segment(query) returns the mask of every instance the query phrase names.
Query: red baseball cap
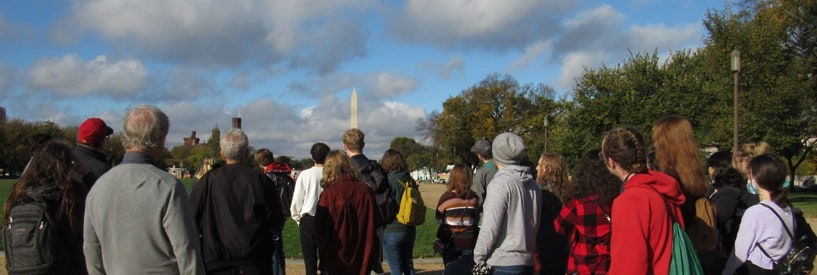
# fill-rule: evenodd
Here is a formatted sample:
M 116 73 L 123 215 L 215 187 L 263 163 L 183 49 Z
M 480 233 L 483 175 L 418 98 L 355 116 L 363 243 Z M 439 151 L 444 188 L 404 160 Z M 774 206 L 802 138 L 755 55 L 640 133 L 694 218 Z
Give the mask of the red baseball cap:
M 101 144 L 105 140 L 107 136 L 113 134 L 113 129 L 107 126 L 105 122 L 101 118 L 87 118 L 80 126 L 78 130 L 78 142 L 91 145 L 96 145 Z

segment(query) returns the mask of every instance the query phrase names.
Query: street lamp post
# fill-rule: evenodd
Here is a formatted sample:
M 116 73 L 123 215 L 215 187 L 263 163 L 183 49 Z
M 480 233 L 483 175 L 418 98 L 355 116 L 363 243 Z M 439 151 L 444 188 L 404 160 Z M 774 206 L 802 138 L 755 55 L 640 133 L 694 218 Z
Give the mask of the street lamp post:
M 739 50 L 736 49 L 731 52 L 731 69 L 734 74 L 734 92 L 733 99 L 734 97 L 733 106 L 734 111 L 733 124 L 733 151 L 735 154 L 738 150 L 738 89 L 739 75 L 741 68 L 741 58 Z
M 550 121 L 549 122 L 549 118 L 546 114 L 543 121 L 544 130 L 545 128 L 545 133 L 544 138 L 545 136 L 544 145 L 544 151 L 547 152 L 547 146 L 549 137 L 548 136 L 548 132 Z

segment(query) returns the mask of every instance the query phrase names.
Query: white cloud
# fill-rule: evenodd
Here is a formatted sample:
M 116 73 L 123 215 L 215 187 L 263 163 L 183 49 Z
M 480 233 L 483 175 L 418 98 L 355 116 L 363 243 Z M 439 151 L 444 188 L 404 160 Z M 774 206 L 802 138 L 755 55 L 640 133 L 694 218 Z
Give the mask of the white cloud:
M 676 50 L 699 46 L 703 35 L 702 30 L 703 27 L 699 24 L 688 24 L 675 27 L 668 27 L 660 25 L 634 26 L 630 27 L 628 35 L 632 43 L 632 47 L 644 51 L 651 51 L 657 48 L 661 50 L 667 50 L 671 49 Z
M 417 80 L 387 72 L 380 72 L 368 77 L 374 83 L 370 85 L 374 93 L 383 97 L 390 98 L 415 91 L 417 84 Z
M 590 10 L 582 12 L 573 18 L 567 20 L 564 24 L 564 32 L 554 45 L 554 58 L 557 59 L 572 52 L 593 49 L 608 48 L 613 49 L 622 48 L 622 40 L 627 39 L 621 35 L 621 25 L 624 21 L 625 17 L 610 6 L 605 4 Z
M 402 40 L 425 43 L 444 48 L 458 47 L 472 49 L 501 50 L 518 47 L 547 37 L 557 32 L 559 27 L 558 18 L 575 5 L 574 1 L 565 0 L 551 1 L 526 0 L 520 1 L 498 1 L 484 0 L 480 1 L 460 0 L 445 1 L 425 0 L 407 1 L 400 15 L 395 18 L 390 27 L 393 33 Z
M 582 76 L 586 68 L 595 68 L 601 64 L 601 60 L 605 57 L 604 53 L 600 51 L 594 52 L 576 52 L 568 54 L 563 58 L 562 65 L 562 73 L 559 78 L 558 83 L 559 88 L 564 89 L 571 89 L 575 87 L 577 82 L 578 77 Z
M 122 98 L 132 96 L 139 92 L 146 85 L 148 74 L 147 70 L 140 61 L 133 59 L 125 59 L 110 63 L 105 56 L 101 55 L 90 61 L 81 60 L 77 55 L 66 55 L 61 58 L 42 59 L 35 64 L 29 72 L 29 82 L 32 87 L 49 91 L 58 97 L 85 97 L 93 95 L 103 95 L 113 98 Z
M 638 53 L 687 49 L 701 46 L 700 40 L 703 35 L 703 29 L 695 23 L 683 24 L 674 27 L 661 25 L 637 25 L 625 26 L 626 17 L 612 7 L 605 4 L 583 12 L 564 22 L 564 34 L 555 42 L 552 60 L 561 64 L 561 74 L 558 80 L 558 89 L 571 89 L 575 87 L 577 77 L 583 75 L 585 68 L 596 69 L 602 64 L 614 65 L 626 61 L 632 53 Z
M 512 70 L 521 70 L 527 68 L 529 64 L 538 58 L 552 47 L 551 41 L 539 41 L 528 46 L 522 56 L 521 56 L 508 67 Z
M 322 73 L 333 71 L 340 63 L 365 55 L 365 35 L 358 21 L 341 19 L 341 15 L 353 13 L 371 6 L 373 2 L 344 0 L 288 1 L 260 0 L 246 0 L 226 3 L 214 0 L 80 0 L 73 2 L 71 18 L 54 30 L 53 34 L 66 41 L 76 36 L 75 32 L 90 31 L 96 33 L 117 47 L 165 61 L 208 67 L 237 67 L 243 65 L 268 65 L 281 63 L 298 68 L 305 68 Z M 366 18 L 353 18 L 362 21 Z

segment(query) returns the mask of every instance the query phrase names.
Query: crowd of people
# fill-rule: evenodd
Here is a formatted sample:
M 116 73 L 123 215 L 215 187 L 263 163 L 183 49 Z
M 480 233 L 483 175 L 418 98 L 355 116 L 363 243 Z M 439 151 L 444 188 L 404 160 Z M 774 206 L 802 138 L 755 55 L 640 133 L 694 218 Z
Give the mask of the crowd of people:
M 79 128 L 76 147 L 62 140 L 45 140 L 32 146 L 32 157 L 20 179 L 13 186 L 4 207 L 8 224 L 16 207 L 34 203 L 44 205 L 54 223 L 53 259 L 42 274 L 286 274 L 283 241 L 283 225 L 290 218 L 297 224 L 306 274 L 357 274 L 384 273 L 382 263 L 384 258 L 392 274 L 415 274 L 413 258 L 417 229 L 394 218 L 404 188 L 417 187 L 402 153 L 389 148 L 377 163 L 363 154 L 365 133 L 351 128 L 342 134 L 343 149 L 332 150 L 324 143 L 314 143 L 309 152 L 315 165 L 291 179 L 290 166 L 276 162 L 271 151 L 264 148 L 250 153 L 249 139 L 241 129 L 229 129 L 220 138 L 220 155 L 225 164 L 201 174 L 189 194 L 179 180 L 155 165 L 164 152 L 170 121 L 156 106 L 143 105 L 130 108 L 123 121 L 122 137 L 125 153 L 120 165 L 108 166 L 101 148 L 113 129 L 97 118 L 89 118 Z M 544 151 L 535 164 L 525 160 L 526 148 L 522 138 L 514 133 L 502 133 L 491 139 L 477 140 L 471 149 L 481 163 L 475 171 L 465 164 L 455 164 L 435 209 L 438 226 L 434 248 L 442 256 L 446 274 L 668 274 L 673 256 L 673 223 L 680 224 L 692 241 L 704 274 L 774 274 L 775 264 L 791 248 L 795 218 L 784 189 L 787 171 L 782 161 L 763 142 L 743 144 L 738 152 L 721 151 L 711 155 L 703 165 L 690 122 L 680 116 L 670 116 L 654 122 L 650 145 L 636 128 L 614 127 L 600 141 L 600 149 L 588 151 L 571 171 L 560 154 Z M 712 224 L 702 224 L 698 216 L 709 202 L 718 213 Z M 6 249 L 7 259 L 27 258 Z

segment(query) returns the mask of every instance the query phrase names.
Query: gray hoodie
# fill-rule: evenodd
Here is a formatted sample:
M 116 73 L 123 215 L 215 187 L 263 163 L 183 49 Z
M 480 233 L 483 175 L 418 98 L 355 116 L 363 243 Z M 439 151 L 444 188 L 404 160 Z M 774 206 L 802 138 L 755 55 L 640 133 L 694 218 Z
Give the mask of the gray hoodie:
M 533 255 L 536 248 L 536 238 L 540 223 L 540 214 L 542 206 L 541 190 L 530 173 L 527 167 L 514 165 L 508 165 L 499 170 L 488 185 L 487 197 L 483 207 L 483 213 L 482 224 L 474 251 L 474 259 L 476 263 L 486 263 L 491 266 L 533 266 L 535 261 Z

